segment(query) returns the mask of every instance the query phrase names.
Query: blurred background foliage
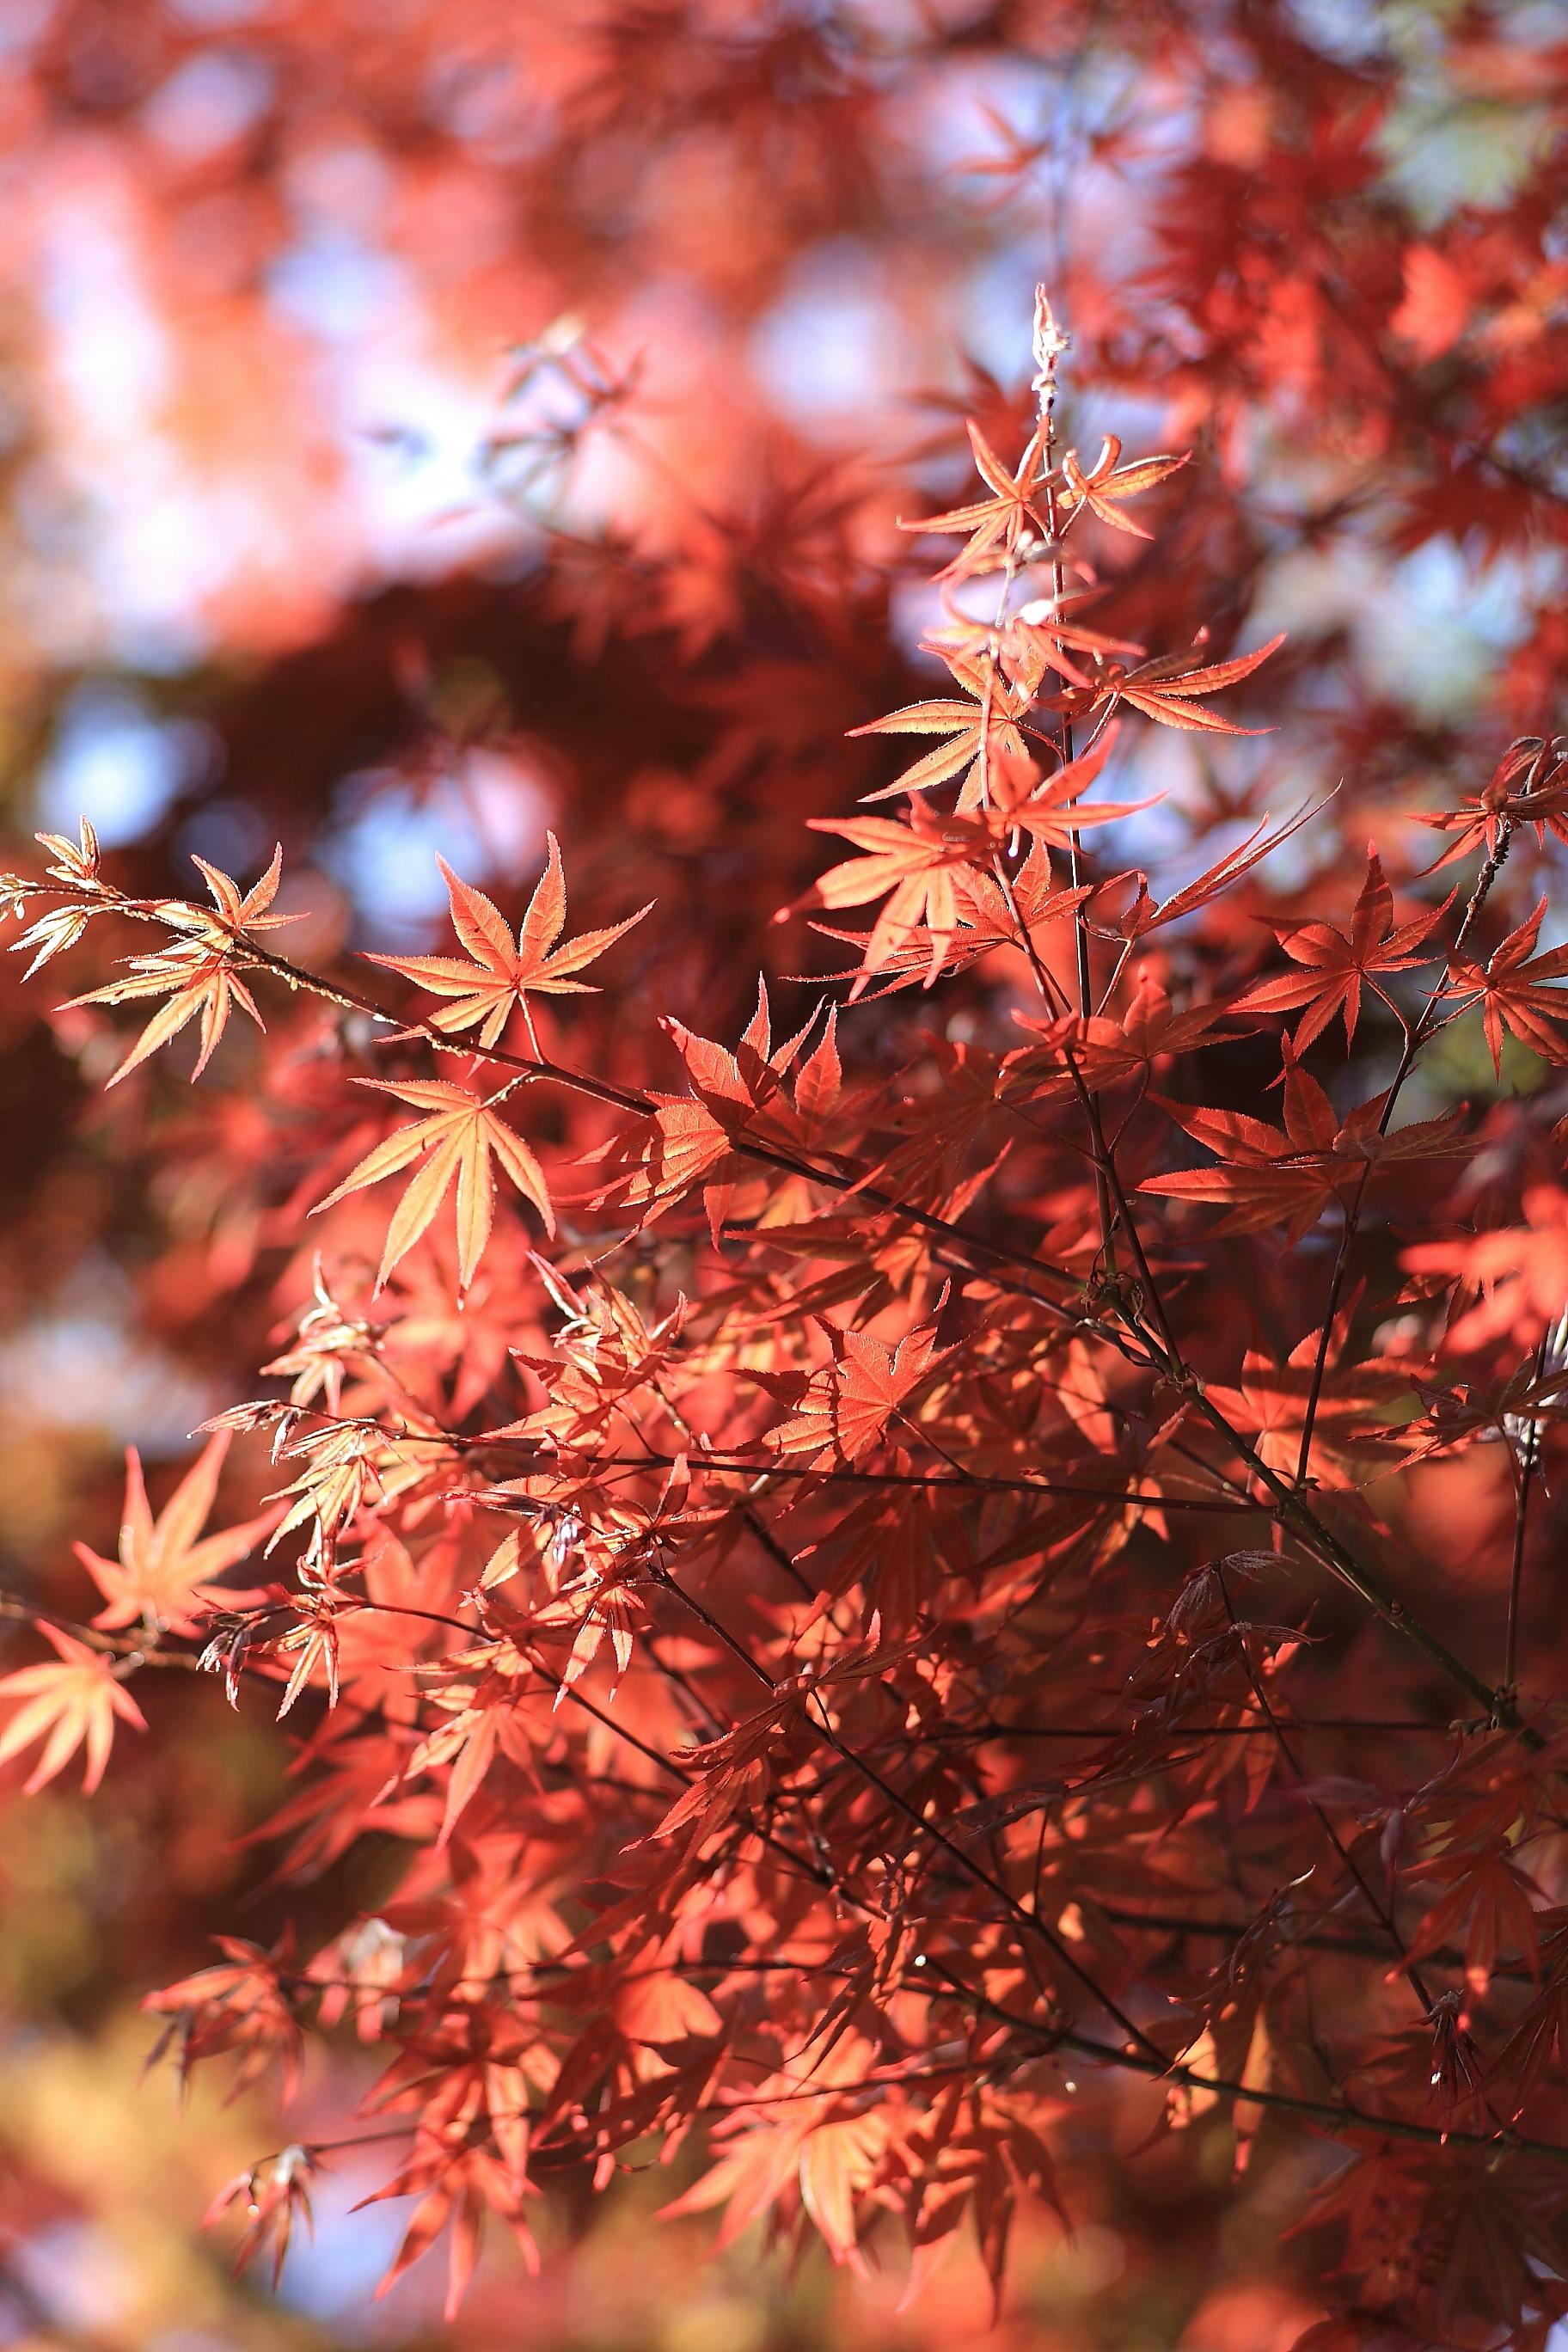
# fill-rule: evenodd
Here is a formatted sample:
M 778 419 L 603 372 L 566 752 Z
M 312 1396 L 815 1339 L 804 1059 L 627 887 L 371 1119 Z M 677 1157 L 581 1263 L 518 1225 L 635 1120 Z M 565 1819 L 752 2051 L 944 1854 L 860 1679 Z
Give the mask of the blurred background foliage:
M 1352 775 L 1342 840 L 1300 856 L 1358 858 L 1371 809 L 1473 789 L 1510 735 L 1550 727 L 1563 660 L 1568 420 L 1567 30 L 1560 6 L 1405 0 L 7 0 L 0 22 L 0 808 L 14 836 L 89 814 L 138 889 L 184 888 L 190 851 L 249 872 L 283 839 L 296 955 L 425 942 L 444 904 L 434 852 L 504 896 L 531 874 L 547 821 L 560 832 L 582 921 L 660 899 L 636 947 L 646 999 L 725 1035 L 759 961 L 786 976 L 803 951 L 766 925 L 823 861 L 803 822 L 838 800 L 844 730 L 917 691 L 925 554 L 896 525 L 961 488 L 963 413 L 1016 435 L 1033 284 L 1043 277 L 1075 332 L 1068 437 L 1195 446 L 1156 558 L 1123 550 L 1116 625 L 1179 646 L 1200 608 L 1247 644 L 1288 625 L 1265 737 L 1211 761 L 1200 738 L 1141 742 L 1148 856 L 1170 846 L 1184 806 L 1243 823 Z M 0 1855 L 0 2342 L 182 2352 L 368 2343 L 679 2352 L 986 2343 L 1079 2352 L 1263 2352 L 1292 2343 L 1316 2306 L 1289 2244 L 1290 2170 L 1247 2203 L 1146 2166 L 1133 2209 L 1122 2173 L 1084 2163 L 1077 2237 L 1037 2217 L 1003 2327 L 967 2255 L 902 2313 L 897 2277 L 777 2276 L 749 2240 L 700 2269 L 704 2224 L 656 2222 L 670 2178 L 629 2178 L 604 2209 L 556 2211 L 540 2280 L 497 2263 L 447 2330 L 420 2274 L 373 2305 L 395 2209 L 344 2219 L 374 2178 L 345 2161 L 276 2299 L 198 2227 L 213 2186 L 275 2139 L 261 2089 L 180 2107 L 137 1999 L 205 1959 L 216 1915 L 266 1941 L 282 1920 L 252 1828 L 287 1794 L 288 1740 L 200 1677 L 166 1673 L 90 1812 L 62 1786 L 6 1813 Z M 81 1012 L 37 1026 L 11 963 L 0 974 L 0 1549 L 7 1586 L 80 1606 L 71 1538 L 110 1545 L 124 1444 L 137 1444 L 165 1485 L 196 1421 L 238 1394 L 309 1284 L 273 1136 L 237 1087 L 220 1099 L 226 1161 L 183 1108 L 94 1100 L 109 1040 Z M 1447 1472 L 1430 1537 L 1455 1572 L 1495 1497 Z

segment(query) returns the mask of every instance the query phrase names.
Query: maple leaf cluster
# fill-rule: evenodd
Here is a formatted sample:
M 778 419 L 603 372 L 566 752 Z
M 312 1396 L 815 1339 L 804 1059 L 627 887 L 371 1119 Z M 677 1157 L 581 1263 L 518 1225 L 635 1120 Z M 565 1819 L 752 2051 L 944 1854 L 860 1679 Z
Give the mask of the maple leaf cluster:
M 55 1034 L 170 1171 L 171 1217 L 219 1318 L 261 1267 L 291 1310 L 155 1510 L 132 1449 L 119 1532 L 5 1610 L 37 1643 L 0 1682 L 0 1756 L 36 1793 L 79 1759 L 90 1793 L 158 1742 L 167 1689 L 200 1668 L 293 1744 L 288 1790 L 253 1828 L 289 1918 L 146 1995 L 168 2054 L 283 2105 L 287 2137 L 218 2190 L 208 2217 L 279 2273 L 320 2169 L 357 2139 L 410 2210 L 388 2285 L 440 2244 L 455 2315 L 489 2234 L 531 2265 L 555 2189 L 668 2167 L 663 2211 L 904 2277 L 906 2307 L 972 2242 L 1004 2307 L 1020 2222 L 1078 2226 L 1112 2168 L 1288 2198 L 1303 2244 L 1302 2347 L 1539 2346 L 1568 2312 L 1568 1910 L 1552 1566 L 1568 1379 L 1568 954 L 1551 921 L 1568 761 L 1546 731 L 1462 746 L 1463 772 L 1314 800 L 1268 761 L 1285 640 L 1216 592 L 1229 465 L 1260 373 L 1326 413 L 1414 530 L 1431 446 L 1503 530 L 1536 486 L 1479 346 L 1491 334 L 1546 368 L 1561 265 L 1531 276 L 1468 231 L 1408 254 L 1378 332 L 1444 372 L 1394 400 L 1389 351 L 1335 324 L 1353 251 L 1303 235 L 1291 170 L 1242 204 L 1219 164 L 1163 226 L 1169 403 L 1210 446 L 1130 459 L 1115 435 L 1073 439 L 1068 335 L 1042 293 L 1021 396 L 976 373 L 966 444 L 979 494 L 934 490 L 884 566 L 906 581 L 942 541 L 913 663 L 889 663 L 864 516 L 830 470 L 747 481 L 750 507 L 700 504 L 678 549 L 561 533 L 549 581 L 577 649 L 662 634 L 618 749 L 632 765 L 666 652 L 723 747 L 694 777 L 658 768 L 637 784 L 675 912 L 563 811 L 574 899 L 605 919 L 567 937 L 565 857 L 550 831 L 526 878 L 489 855 L 484 891 L 441 861 L 452 939 L 432 952 L 342 954 L 329 924 L 290 956 L 274 936 L 311 905 L 281 850 L 248 889 L 205 857 L 205 903 L 153 886 L 82 827 L 2 884 L 33 971 L 79 954 L 92 969 Z M 596 154 L 664 107 L 683 128 L 747 121 L 747 88 L 845 90 L 856 43 L 762 58 L 728 31 L 691 82 L 656 9 L 619 26 L 638 71 L 575 92 L 574 122 Z M 489 453 L 555 476 L 594 436 L 637 444 L 636 378 L 569 325 L 523 351 L 511 397 L 565 403 Z M 319 2133 L 304 2061 L 350 2045 L 373 2079 L 356 2114 Z M 768 163 L 795 206 L 836 146 L 805 96 Z M 1316 166 L 1346 198 L 1365 183 L 1373 127 L 1346 125 Z M 1443 1511 L 1464 1517 L 1470 1585 L 1431 1567 Z M 1161 366 L 1106 328 L 1098 362 L 1140 388 Z M 1219 163 L 1252 135 L 1210 92 Z M 1046 152 L 1010 139 L 997 175 L 1025 181 Z M 437 687 L 405 659 L 398 691 L 433 708 Z M 126 1051 L 119 1008 L 162 999 Z

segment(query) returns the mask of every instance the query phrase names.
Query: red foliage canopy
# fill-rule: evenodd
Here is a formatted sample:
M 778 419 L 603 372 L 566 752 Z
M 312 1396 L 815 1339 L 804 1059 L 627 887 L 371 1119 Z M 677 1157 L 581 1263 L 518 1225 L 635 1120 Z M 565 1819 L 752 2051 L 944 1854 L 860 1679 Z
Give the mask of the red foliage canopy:
M 911 2299 L 968 2228 L 1003 2302 L 1016 2210 L 1074 2210 L 1077 2179 L 1209 2183 L 1299 2225 L 1289 2334 L 1305 2347 L 1540 2346 L 1568 2312 L 1568 1895 L 1562 1633 L 1549 1587 L 1568 1368 L 1568 953 L 1551 927 L 1568 770 L 1553 729 L 1564 516 L 1551 434 L 1568 377 L 1560 135 L 1534 116 L 1568 59 L 1479 10 L 1410 55 L 1310 32 L 1305 8 L 965 11 L 646 12 L 506 34 L 456 3 L 331 58 L 344 105 L 461 56 L 482 118 L 464 183 L 536 203 L 607 327 L 558 319 L 522 349 L 484 477 L 526 497 L 528 576 L 389 592 L 205 707 L 227 758 L 120 854 L 82 825 L 0 883 L 31 965 L 84 967 L 54 1043 L 113 1094 L 91 1148 L 143 1181 L 142 1313 L 234 1395 L 155 1514 L 133 1449 L 119 1549 L 5 1601 L 49 1647 L 0 1681 L 36 1790 L 85 1749 L 87 1786 L 197 1662 L 289 1722 L 291 1785 L 262 1822 L 277 1927 L 148 1996 L 183 2070 L 216 2056 L 286 2091 L 349 2030 L 375 2063 L 363 2128 L 311 2126 L 219 2195 L 279 2264 L 323 2157 L 385 2143 L 384 2195 L 416 2199 L 392 2277 L 445 2237 L 455 2314 L 489 2221 L 524 2249 L 551 2189 L 671 2163 L 669 2210 L 908 2268 Z M 911 335 L 925 330 L 915 255 L 933 217 L 939 278 L 1054 178 L 1060 286 L 1037 296 L 1024 383 L 973 364 L 931 442 L 857 479 L 715 363 L 758 329 L 752 278 L 851 228 L 889 254 Z M 452 938 L 398 939 L 342 838 L 369 807 L 473 791 L 478 754 L 511 763 L 510 807 L 553 813 L 531 858 L 486 835 L 441 866 Z M 670 331 L 715 406 L 667 412 L 620 346 L 645 234 L 700 257 L 713 318 Z M 909 147 L 949 136 L 975 61 L 1058 74 L 1058 42 L 1091 89 L 1054 128 L 995 114 L 945 215 Z M 1447 211 L 1421 192 L 1422 74 L 1518 122 L 1507 182 Z M 1442 671 L 1477 656 L 1446 562 L 1512 600 L 1468 701 Z M 494 41 L 550 66 L 550 133 L 524 155 Z M 84 54 L 70 7 L 28 62 L 46 116 Z M 1120 174 L 1161 196 L 1135 252 L 1106 206 Z M 274 64 L 320 64 L 310 21 L 279 11 Z M 218 856 L 263 807 L 285 847 Z M 662 191 L 589 177 L 625 147 Z M 195 839 L 206 898 L 185 897 L 171 853 Z M 1174 162 L 1155 146 L 1154 113 L 1185 108 Z M 1155 418 L 1189 449 L 1124 455 Z M 1088 392 L 1122 431 L 1074 436 Z M 961 413 L 979 490 L 951 467 Z

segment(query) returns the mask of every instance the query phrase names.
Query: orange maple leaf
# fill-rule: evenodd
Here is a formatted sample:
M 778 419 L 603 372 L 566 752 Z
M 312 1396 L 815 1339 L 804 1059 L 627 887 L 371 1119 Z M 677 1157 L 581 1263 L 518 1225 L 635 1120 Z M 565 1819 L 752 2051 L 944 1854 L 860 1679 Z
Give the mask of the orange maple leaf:
M 959 658 L 949 663 L 966 698 L 943 698 L 907 706 L 848 731 L 852 737 L 887 733 L 944 735 L 950 740 L 921 756 L 890 784 L 861 796 L 866 804 L 924 790 L 952 780 L 977 763 L 984 749 L 991 761 L 1022 760 L 1026 754 L 1019 722 L 1032 699 L 1027 693 L 987 676 L 980 666 Z M 964 802 L 979 795 L 965 793 Z
M 1219 898 L 1243 876 L 1304 825 L 1324 803 L 1308 803 L 1271 832 L 1266 816 L 1247 837 L 1164 901 L 1156 901 L 1149 890 L 1147 874 L 1135 868 L 1122 879 L 1136 883 L 1136 895 L 1105 932 L 1131 941 L 1197 910 Z
M 793 1145 L 796 1139 L 788 1118 L 783 1086 L 814 1024 L 815 1015 L 793 1036 L 773 1046 L 765 983 L 759 982 L 758 1003 L 735 1054 L 689 1030 L 672 1015 L 660 1020 L 685 1066 L 691 1093 L 682 1097 L 656 1097 L 658 1114 L 594 1198 L 595 1207 L 613 1202 L 652 1216 L 661 1202 L 690 1192 L 701 1181 L 711 1230 L 716 1237 L 735 1181 L 734 1142 L 743 1132 L 763 1146 Z
M 508 1089 L 484 1100 L 448 1082 L 361 1080 L 427 1114 L 413 1125 L 397 1129 L 365 1155 L 312 1213 L 326 1210 L 350 1193 L 374 1183 L 427 1152 L 429 1157 L 405 1191 L 390 1225 L 377 1276 L 377 1288 L 429 1225 L 456 1178 L 458 1271 L 461 1288 L 468 1290 L 491 1231 L 495 1202 L 491 1154 L 540 1213 L 548 1232 L 554 1233 L 553 1215 L 542 1171 L 530 1149 L 494 1108 Z
M 910 1331 L 892 1349 L 865 1330 L 833 1331 L 834 1360 L 812 1376 L 796 1400 L 796 1416 L 766 1433 L 764 1444 L 784 1455 L 854 1462 L 885 1436 L 889 1423 L 947 1352 L 936 1350 L 933 1327 Z
M 1238 683 L 1251 675 L 1284 641 L 1283 631 L 1252 653 L 1220 663 L 1188 669 L 1192 651 L 1158 657 L 1119 674 L 1119 665 L 1110 665 L 1099 682 L 1100 698 L 1104 699 L 1109 687 L 1119 698 L 1163 724 L 1187 730 L 1233 735 L 1257 734 L 1272 730 L 1242 728 L 1197 704 L 1195 700 Z
M 152 1515 L 137 1449 L 127 1448 L 126 1493 L 117 1562 L 105 1559 L 80 1542 L 74 1547 L 78 1558 L 100 1587 L 107 1604 L 92 1621 L 95 1626 L 118 1629 L 140 1622 L 151 1630 L 167 1628 L 188 1633 L 204 1610 L 247 1603 L 260 1597 L 259 1591 L 239 1592 L 209 1580 L 245 1557 L 271 1523 L 272 1514 L 265 1514 L 223 1532 L 198 1538 L 215 1499 L 220 1470 L 230 1442 L 230 1432 L 219 1431 L 197 1458 L 155 1520 Z
M 652 901 L 619 924 L 594 930 L 558 946 L 567 910 L 564 877 L 556 837 L 549 832 L 547 866 L 533 893 L 514 942 L 505 919 L 489 898 L 457 876 L 442 858 L 437 860 L 448 888 L 451 919 L 468 957 L 373 955 L 367 959 L 415 981 L 433 993 L 453 1000 L 436 1010 L 430 1025 L 454 1034 L 479 1024 L 479 1044 L 489 1048 L 499 1041 L 514 1005 L 521 1005 L 527 1021 L 527 993 L 588 992 L 593 985 L 573 978 L 648 913 Z
M 913 802 L 908 824 L 879 817 L 806 821 L 816 829 L 838 834 L 867 854 L 832 867 L 818 879 L 810 896 L 824 908 L 838 909 L 886 897 L 863 950 L 867 969 L 879 969 L 898 948 L 918 942 L 930 952 L 924 982 L 930 987 L 939 975 L 955 940 L 961 919 L 954 872 L 985 863 L 1003 836 L 987 822 L 987 814 L 944 816 Z
M 31 1795 L 58 1774 L 79 1745 L 85 1748 L 84 1792 L 91 1793 L 100 1783 L 111 1748 L 116 1717 L 143 1730 L 147 1725 L 139 1706 L 115 1675 L 115 1662 L 43 1621 L 36 1621 L 37 1629 L 58 1654 L 59 1664 L 44 1663 L 18 1669 L 0 1679 L 0 1692 L 16 1695 L 26 1701 L 0 1733 L 0 1762 L 45 1734 L 45 1745 L 24 1786 Z
M 1076 451 L 1067 450 L 1061 462 L 1065 483 L 1057 503 L 1068 515 L 1079 509 L 1092 512 L 1099 520 L 1120 531 L 1148 541 L 1154 535 L 1117 510 L 1120 502 L 1152 488 L 1189 462 L 1190 453 L 1154 456 L 1123 467 L 1120 463 L 1123 444 L 1114 436 L 1105 436 L 1099 457 L 1088 473 L 1081 467 Z
M 281 850 L 279 846 L 264 877 L 245 895 L 228 876 L 198 856 L 193 859 L 205 877 L 216 912 L 179 900 L 162 902 L 158 910 L 164 922 L 185 935 L 151 955 L 130 958 L 128 976 L 71 1001 L 72 1005 L 113 1004 L 169 992 L 168 1000 L 151 1018 L 133 1048 L 107 1083 L 111 1087 L 199 1015 L 200 1050 L 192 1076 L 199 1076 L 206 1066 L 237 1002 L 261 1028 L 265 1026 L 257 1005 L 238 974 L 247 932 L 274 928 L 297 918 L 267 914 L 281 877 Z
M 976 424 L 971 419 L 966 427 L 976 468 L 992 496 L 933 516 L 900 522 L 900 528 L 921 533 L 968 535 L 969 543 L 938 578 L 984 567 L 985 560 L 998 545 L 1012 555 L 1029 536 L 1045 533 L 1044 509 L 1036 503 L 1042 494 L 1046 475 L 1043 435 L 1032 435 L 1016 468 L 1010 471 L 993 449 Z
M 806 820 L 813 829 L 839 835 L 868 854 L 828 869 L 803 900 L 837 910 L 886 898 L 863 950 L 866 972 L 883 969 L 902 948 L 918 945 L 929 957 L 924 984 L 932 984 L 958 945 L 958 929 L 974 919 L 973 890 L 963 887 L 964 872 L 985 874 L 1009 836 L 1023 830 L 1043 844 L 1064 847 L 1078 833 L 1133 814 L 1133 804 L 1079 805 L 1078 797 L 1098 775 L 1115 742 L 1119 722 L 1111 722 L 1091 751 L 1041 785 L 1033 762 L 1004 760 L 997 763 L 993 806 L 943 814 L 912 800 L 907 823 L 877 817 Z

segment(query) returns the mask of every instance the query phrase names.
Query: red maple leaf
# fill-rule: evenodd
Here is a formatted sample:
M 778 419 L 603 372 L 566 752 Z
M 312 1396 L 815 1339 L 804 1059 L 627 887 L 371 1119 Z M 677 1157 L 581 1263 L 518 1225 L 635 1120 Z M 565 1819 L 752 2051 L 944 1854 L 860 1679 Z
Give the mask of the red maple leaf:
M 1287 1068 L 1283 1129 L 1245 1113 L 1162 1102 L 1162 1106 L 1191 1136 L 1218 1156 L 1215 1166 L 1146 1178 L 1138 1188 L 1145 1193 L 1219 1203 L 1227 1211 L 1215 1231 L 1238 1234 L 1282 1223 L 1292 1241 L 1302 1238 L 1342 1185 L 1374 1166 L 1463 1150 L 1458 1113 L 1414 1123 L 1384 1136 L 1377 1131 L 1384 1097 L 1361 1105 L 1342 1121 L 1317 1081 L 1292 1063 Z
M 1568 991 L 1548 984 L 1568 977 L 1568 947 L 1559 947 L 1537 957 L 1533 952 L 1549 901 L 1542 896 L 1531 916 L 1501 941 L 1484 962 L 1463 957 L 1453 962 L 1442 993 L 1468 1006 L 1479 999 L 1487 1041 L 1497 1074 L 1500 1075 L 1502 1037 L 1505 1029 L 1543 1059 L 1555 1063 L 1568 1062 L 1568 1042 L 1555 1025 L 1568 1022 Z
M 1343 1015 L 1348 1050 L 1358 1023 L 1363 982 L 1372 974 L 1405 971 L 1426 960 L 1412 951 L 1424 943 L 1452 901 L 1395 926 L 1392 896 L 1373 845 L 1369 848 L 1367 875 L 1352 912 L 1348 935 L 1322 919 L 1273 925 L 1285 954 L 1303 969 L 1296 973 L 1258 982 L 1234 1003 L 1233 1011 L 1286 1012 L 1305 1008 L 1292 1040 L 1298 1056 L 1339 1013 Z M 1374 992 L 1389 1001 L 1373 980 Z

